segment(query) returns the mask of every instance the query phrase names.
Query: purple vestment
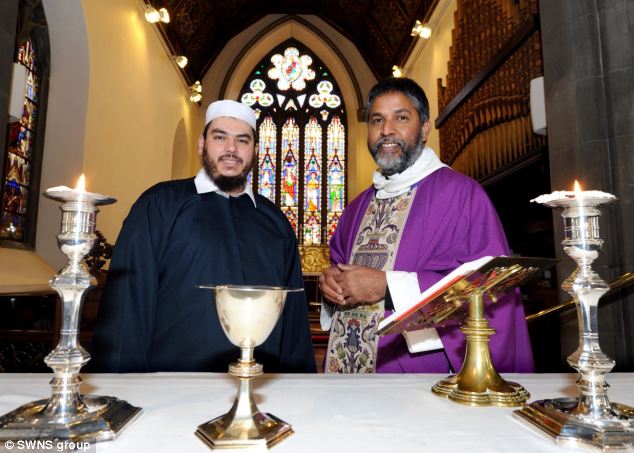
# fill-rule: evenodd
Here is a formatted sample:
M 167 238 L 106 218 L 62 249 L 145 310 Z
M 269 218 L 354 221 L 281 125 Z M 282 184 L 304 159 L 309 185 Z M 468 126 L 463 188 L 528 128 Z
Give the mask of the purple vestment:
M 462 264 L 486 256 L 508 255 L 509 251 L 499 218 L 487 195 L 477 182 L 449 168 L 441 168 L 418 182 L 410 213 L 403 231 L 394 267 L 395 271 L 417 272 L 421 292 Z M 517 293 L 502 297 L 496 304 L 488 304 L 485 315 L 496 332 L 490 339 L 491 356 L 495 367 L 499 372 L 534 372 L 534 364 L 523 307 Z M 405 340 L 401 334 L 386 335 L 380 339 L 377 361 L 377 372 L 390 373 L 443 373 L 460 371 L 464 358 L 465 340 L 457 326 L 437 328 L 445 350 L 409 354 Z M 376 190 L 371 186 L 348 205 L 330 242 L 331 260 L 333 264 L 348 263 L 359 225 Z

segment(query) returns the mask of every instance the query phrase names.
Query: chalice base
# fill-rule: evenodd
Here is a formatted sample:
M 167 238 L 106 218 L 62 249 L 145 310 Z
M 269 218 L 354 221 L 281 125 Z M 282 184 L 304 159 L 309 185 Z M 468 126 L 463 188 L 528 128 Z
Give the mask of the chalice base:
M 475 381 L 472 386 L 460 379 L 458 375 L 451 375 L 435 384 L 432 388 L 432 392 L 440 396 L 444 396 L 455 402 L 465 405 L 481 407 L 484 406 L 491 406 L 510 407 L 521 406 L 527 401 L 530 395 L 523 386 L 514 382 L 504 380 L 497 374 L 488 380 Z
M 74 442 L 81 441 L 95 442 L 115 439 L 124 429 L 140 415 L 142 410 L 114 397 L 87 395 L 81 398 L 84 404 L 71 408 L 72 412 L 48 414 L 45 410 L 50 400 L 46 399 L 30 402 L 0 417 L 0 439 L 67 439 Z
M 519 410 L 514 411 L 513 416 L 534 432 L 551 441 L 564 447 L 579 448 L 597 452 L 629 452 L 634 451 L 634 408 L 617 403 L 610 403 L 612 411 L 617 416 L 605 417 L 594 417 L 590 415 L 582 415 L 574 413 L 579 401 L 574 398 L 562 398 L 560 399 L 549 399 L 536 401 Z
M 265 447 L 270 448 L 287 437 L 294 433 L 291 425 L 270 414 L 265 414 L 259 411 L 252 414 L 252 419 L 240 419 L 229 413 L 203 424 L 199 425 L 195 434 L 210 447 L 216 449 L 250 448 L 255 447 Z

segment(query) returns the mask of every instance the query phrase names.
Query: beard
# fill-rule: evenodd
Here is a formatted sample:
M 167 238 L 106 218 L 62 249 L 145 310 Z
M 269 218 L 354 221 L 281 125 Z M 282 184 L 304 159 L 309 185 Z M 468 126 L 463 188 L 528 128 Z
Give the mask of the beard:
M 226 176 L 219 173 L 216 162 L 212 161 L 208 154 L 206 145 L 203 149 L 202 162 L 205 171 L 209 177 L 217 186 L 222 192 L 229 193 L 240 190 L 244 190 L 247 180 L 248 175 L 253 167 L 254 159 L 251 159 L 244 167 L 244 168 L 240 174 L 233 176 Z M 232 154 L 226 154 L 218 158 L 218 162 L 229 158 L 237 160 L 240 164 L 244 164 L 244 160 L 236 155 Z
M 423 150 L 424 144 L 423 136 L 420 130 L 417 135 L 414 143 L 408 143 L 400 139 L 392 137 L 383 137 L 379 139 L 373 144 L 368 143 L 368 147 L 371 154 L 378 166 L 383 176 L 390 176 L 397 173 L 401 173 L 415 163 L 417 159 L 421 156 Z M 400 147 L 402 152 L 394 156 L 387 153 L 382 153 L 380 148 L 384 144 L 394 143 Z

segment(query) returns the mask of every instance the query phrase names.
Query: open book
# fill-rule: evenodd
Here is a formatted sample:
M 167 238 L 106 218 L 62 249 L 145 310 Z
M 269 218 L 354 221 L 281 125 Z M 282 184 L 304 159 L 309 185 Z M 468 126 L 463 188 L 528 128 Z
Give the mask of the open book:
M 458 323 L 462 322 L 468 314 L 465 305 L 469 295 L 479 289 L 488 294 L 492 292 L 496 294 L 505 292 L 523 283 L 542 269 L 546 269 L 554 264 L 556 260 L 541 258 L 517 257 L 501 257 L 486 256 L 463 264 L 423 292 L 416 298 L 416 302 L 406 309 L 394 313 L 381 321 L 378 330 L 379 335 L 388 334 Z M 502 272 L 504 277 L 500 278 Z

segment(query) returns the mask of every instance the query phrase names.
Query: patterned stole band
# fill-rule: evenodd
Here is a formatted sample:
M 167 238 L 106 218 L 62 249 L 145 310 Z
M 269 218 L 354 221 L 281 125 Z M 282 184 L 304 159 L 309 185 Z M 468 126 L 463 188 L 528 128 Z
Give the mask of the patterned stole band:
M 384 315 L 384 299 L 375 304 L 361 304 L 354 307 L 337 307 L 334 314 L 329 339 L 326 361 L 325 373 L 373 373 L 376 369 L 379 337 L 376 333 L 379 323 Z M 393 269 L 403 229 L 408 217 L 416 188 L 396 197 L 385 199 L 374 198 L 370 203 L 361 222 L 351 254 L 350 264 L 388 271 Z

